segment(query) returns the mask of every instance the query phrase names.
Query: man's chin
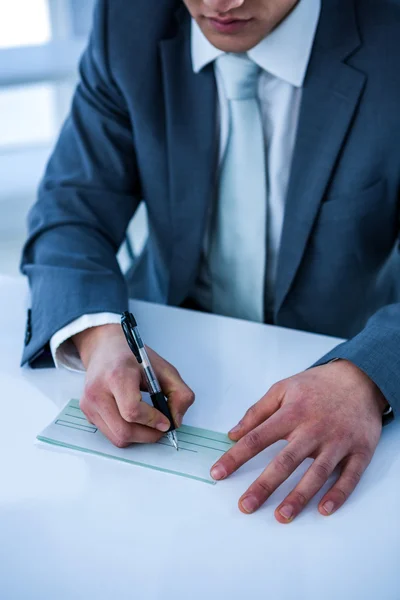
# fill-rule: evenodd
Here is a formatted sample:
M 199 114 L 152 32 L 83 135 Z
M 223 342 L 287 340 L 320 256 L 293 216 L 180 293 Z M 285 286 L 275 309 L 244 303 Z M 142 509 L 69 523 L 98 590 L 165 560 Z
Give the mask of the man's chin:
M 215 47 L 219 50 L 229 53 L 243 53 L 248 51 L 255 47 L 259 43 L 260 39 L 255 41 L 246 39 L 239 36 L 215 35 L 209 35 L 204 32 L 209 42 Z
M 206 21 L 198 23 L 204 35 L 212 45 L 223 52 L 236 53 L 241 53 L 246 52 L 253 48 L 263 39 L 264 35 L 255 35 L 245 31 L 234 33 L 223 33 L 216 31 L 214 27 Z

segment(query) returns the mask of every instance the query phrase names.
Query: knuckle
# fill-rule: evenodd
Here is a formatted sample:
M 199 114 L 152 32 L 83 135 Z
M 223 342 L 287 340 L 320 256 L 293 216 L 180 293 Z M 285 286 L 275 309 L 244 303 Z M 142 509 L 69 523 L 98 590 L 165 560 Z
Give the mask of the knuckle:
M 335 442 L 337 447 L 341 447 L 347 449 L 351 448 L 352 442 L 351 438 L 353 434 L 346 429 L 347 428 L 339 426 L 333 429 L 334 433 Z
M 362 474 L 361 470 L 357 469 L 355 469 L 348 473 L 346 477 L 347 482 L 350 488 L 353 489 L 357 486 L 361 479 L 362 475 Z
M 257 410 L 256 405 L 253 405 L 249 407 L 246 412 L 244 418 L 252 420 L 257 417 Z
M 367 463 L 368 464 L 374 451 L 374 449 L 370 443 L 366 442 L 362 443 L 364 444 L 359 445 L 356 452 L 355 453 L 360 460 Z
M 90 404 L 88 400 L 86 393 L 81 399 L 79 404 L 81 412 L 82 411 L 87 417 L 90 411 Z
M 230 473 L 236 471 L 239 467 L 239 463 L 233 454 L 228 453 L 220 460 L 220 462 L 226 469 L 228 473 Z
M 123 448 L 129 445 L 131 440 L 130 439 L 130 434 L 128 430 L 129 429 L 121 428 L 117 428 L 119 429 L 115 431 L 115 445 L 120 448 Z
M 135 423 L 139 417 L 140 412 L 139 408 L 139 404 L 140 403 L 136 402 L 135 403 L 131 403 L 127 406 L 124 406 L 121 410 L 121 415 L 124 420 L 130 423 Z
M 112 367 L 109 372 L 108 371 L 107 378 L 108 382 L 112 385 L 119 385 L 121 382 L 124 376 L 124 370 L 122 366 L 120 365 L 115 365 L 117 366 Z
M 288 423 L 292 427 L 294 424 L 305 421 L 306 412 L 306 408 L 302 398 L 296 397 L 296 399 L 285 406 L 285 418 Z
M 298 460 L 296 454 L 290 450 L 286 450 L 277 456 L 275 460 L 275 466 L 278 471 L 285 473 L 290 473 L 296 468 Z
M 185 405 L 190 406 L 192 406 L 195 401 L 195 393 L 191 390 L 189 389 L 185 395 L 184 400 Z
M 344 502 L 348 499 L 349 495 L 349 492 L 345 490 L 342 486 L 336 486 L 335 491 L 339 496 L 340 498 L 340 502 Z
M 306 495 L 302 492 L 298 490 L 295 490 L 293 493 L 293 498 L 296 503 L 302 507 L 303 507 L 308 503 L 308 499 Z
M 271 496 L 274 490 L 273 489 L 270 484 L 268 484 L 265 480 L 261 479 L 255 481 L 253 485 L 254 491 L 256 495 L 261 496 L 266 499 Z M 259 494 L 257 493 L 260 492 Z
M 296 398 L 296 399 L 300 401 L 304 400 L 308 397 L 310 392 L 309 387 L 309 386 L 302 381 L 295 378 L 291 380 L 290 385 L 290 389 L 292 393 Z
M 116 436 L 114 443 L 115 446 L 122 449 L 125 448 L 129 446 L 129 443 L 124 441 L 121 439 L 117 437 Z
M 97 385 L 91 384 L 85 387 L 83 396 L 80 402 L 80 407 L 84 412 L 84 408 L 88 409 L 97 403 L 99 396 L 99 389 Z
M 271 386 L 268 392 L 268 395 L 273 395 L 271 396 L 280 395 L 283 389 L 284 382 L 282 381 L 278 381 Z
M 261 450 L 262 448 L 262 443 L 261 438 L 258 432 L 254 430 L 248 433 L 244 436 L 243 441 L 244 445 L 252 452 L 257 452 Z
M 96 388 L 92 386 L 86 388 L 82 397 L 80 401 L 80 409 L 88 419 L 92 418 L 97 411 L 96 407 L 98 404 L 99 394 Z
M 80 408 L 82 412 L 85 416 L 87 420 L 91 422 L 94 416 L 95 412 L 92 407 L 88 404 L 86 404 L 84 400 L 81 400 L 80 404 Z
M 94 412 L 93 412 L 89 410 L 85 410 L 81 409 L 85 417 L 88 422 L 94 424 Z
M 124 383 L 127 379 L 127 378 L 131 379 L 137 371 L 137 366 L 129 364 L 125 362 L 121 362 L 112 367 L 106 374 L 106 380 L 108 384 L 112 387 L 119 388 L 123 387 Z
M 332 464 L 325 460 L 326 461 L 315 461 L 313 467 L 314 474 L 317 478 L 319 480 L 324 482 L 328 479 L 331 474 L 333 470 L 333 468 Z
M 174 380 L 181 379 L 180 373 L 179 372 L 177 368 L 170 363 L 166 361 L 165 362 L 165 373 L 169 378 Z

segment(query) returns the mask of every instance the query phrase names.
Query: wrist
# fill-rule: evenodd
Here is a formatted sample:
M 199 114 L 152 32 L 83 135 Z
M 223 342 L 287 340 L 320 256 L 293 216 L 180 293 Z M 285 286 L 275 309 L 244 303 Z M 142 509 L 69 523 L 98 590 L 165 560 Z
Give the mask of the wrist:
M 337 363 L 346 363 L 349 367 L 358 371 L 362 373 L 364 377 L 368 380 L 369 384 L 372 385 L 374 396 L 379 410 L 382 415 L 388 411 L 391 408 L 385 397 L 379 388 L 371 378 L 355 364 L 345 359 L 337 359 Z
M 103 341 L 105 338 L 109 341 L 111 337 L 121 333 L 121 327 L 117 324 L 108 324 L 104 325 L 89 328 L 73 336 L 71 339 L 75 346 L 86 370 L 92 357 L 95 351 Z

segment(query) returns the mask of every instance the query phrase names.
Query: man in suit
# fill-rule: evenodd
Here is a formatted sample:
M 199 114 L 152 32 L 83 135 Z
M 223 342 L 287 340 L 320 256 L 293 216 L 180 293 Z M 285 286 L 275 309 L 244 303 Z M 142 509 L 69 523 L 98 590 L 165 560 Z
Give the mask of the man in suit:
M 118 326 L 120 313 L 127 308 L 128 296 L 175 305 L 189 305 L 226 315 L 349 338 L 310 369 L 275 385 L 229 434 L 238 443 L 211 469 L 215 479 L 222 479 L 279 438 L 289 442 L 238 502 L 241 510 L 249 514 L 258 508 L 307 456 L 315 459 L 307 473 L 274 513 L 281 523 L 291 522 L 339 465 L 342 473 L 318 505 L 321 515 L 333 514 L 350 495 L 370 461 L 380 438 L 382 423 L 394 416 L 400 401 L 400 309 L 398 233 L 400 174 L 400 69 L 400 3 L 393 0 L 219 0 L 99 0 L 91 40 L 81 62 L 81 78 L 71 110 L 46 171 L 37 202 L 31 212 L 22 270 L 30 279 L 32 298 L 23 362 L 36 365 L 50 350 L 56 364 L 87 369 L 82 411 L 118 446 L 157 440 L 169 425 L 159 412 L 140 401 L 141 375 Z M 141 199 L 147 204 L 149 236 L 145 249 L 124 278 L 115 257 Z M 149 350 L 178 425 L 195 397 L 175 369 Z

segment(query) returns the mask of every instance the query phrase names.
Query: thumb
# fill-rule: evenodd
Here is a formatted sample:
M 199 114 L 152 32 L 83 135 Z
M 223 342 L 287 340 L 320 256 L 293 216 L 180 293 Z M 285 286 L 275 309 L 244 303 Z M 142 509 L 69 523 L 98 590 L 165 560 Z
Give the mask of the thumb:
M 237 441 L 252 430 L 257 427 L 275 413 L 280 407 L 283 396 L 283 382 L 278 383 L 273 385 L 267 393 L 256 403 L 249 408 L 239 423 L 231 429 L 228 435 L 233 441 Z

